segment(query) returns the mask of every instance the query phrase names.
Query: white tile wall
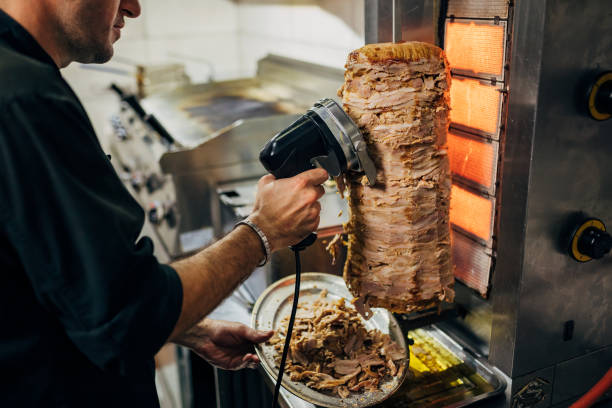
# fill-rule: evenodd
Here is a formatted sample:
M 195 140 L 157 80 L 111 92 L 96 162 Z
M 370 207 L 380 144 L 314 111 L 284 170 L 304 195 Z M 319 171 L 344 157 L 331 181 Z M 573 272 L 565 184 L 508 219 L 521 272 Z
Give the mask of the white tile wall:
M 256 61 L 267 54 L 272 53 L 335 67 L 343 67 L 347 55 L 350 51 L 363 45 L 364 33 L 364 0 L 287 0 L 282 2 L 270 0 L 240 0 L 238 11 L 238 26 L 240 54 L 243 68 L 248 75 L 255 73 Z
M 192 34 L 234 32 L 237 27 L 236 15 L 238 6 L 235 2 L 228 0 L 141 0 L 142 10 L 145 17 L 146 30 L 148 37 L 180 37 Z
M 238 5 L 231 0 L 180 0 L 176 1 L 158 0 L 141 0 L 142 14 L 137 20 L 128 20 L 124 38 L 116 44 L 116 60 L 130 59 L 146 65 L 173 62 L 181 62 L 185 64 L 190 75 L 195 82 L 206 81 L 212 73 L 216 74 L 214 79 L 224 79 L 235 76 L 239 69 L 238 46 L 236 38 Z

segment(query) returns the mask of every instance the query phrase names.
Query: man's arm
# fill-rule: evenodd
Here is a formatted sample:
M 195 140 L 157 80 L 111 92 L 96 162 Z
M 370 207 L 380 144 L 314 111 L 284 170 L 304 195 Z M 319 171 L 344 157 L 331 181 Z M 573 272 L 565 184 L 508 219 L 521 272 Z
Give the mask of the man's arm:
M 240 225 L 223 239 L 193 256 L 171 265 L 179 274 L 183 288 L 183 305 L 180 317 L 170 337 L 170 341 L 174 341 L 208 314 L 248 276 L 265 255 L 259 236 L 248 226 Z M 314 169 L 289 179 L 276 180 L 270 175 L 263 177 L 259 183 L 254 209 L 249 219 L 261 229 L 269 240 L 272 251 L 295 244 L 317 228 L 319 222 L 320 206 L 318 199 L 325 193 L 321 184 L 329 177 L 323 169 Z
M 171 265 L 179 275 L 183 288 L 183 305 L 180 317 L 169 340 L 171 340 L 188 329 L 208 314 L 246 278 L 263 257 L 263 250 L 258 236 L 248 226 L 240 225 L 223 239 L 195 255 Z

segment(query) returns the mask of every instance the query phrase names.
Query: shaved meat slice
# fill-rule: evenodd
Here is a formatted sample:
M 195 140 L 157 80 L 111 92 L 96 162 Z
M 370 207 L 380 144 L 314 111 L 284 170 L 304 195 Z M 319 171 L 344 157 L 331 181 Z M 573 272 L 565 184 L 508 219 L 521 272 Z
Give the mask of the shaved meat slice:
M 348 374 L 353 372 L 361 366 L 359 360 L 344 360 L 338 359 L 340 360 L 336 360 L 328 365 L 329 367 L 333 368 L 336 373 L 343 375 Z
M 403 351 L 400 348 L 396 343 L 387 343 L 389 344 L 385 344 L 385 346 L 381 348 L 381 354 L 385 356 L 390 359 L 395 360 L 399 359 L 403 355 Z
M 360 366 L 364 368 L 366 368 L 375 365 L 384 365 L 384 361 L 381 359 L 375 354 L 368 355 L 364 354 L 363 354 L 359 356 L 358 361 Z
M 435 306 L 444 301 L 452 302 L 454 295 L 450 245 L 449 208 L 451 186 L 449 165 L 445 144 L 448 125 L 450 73 L 444 52 L 436 46 L 419 42 L 369 44 L 351 53 L 347 59 L 344 85 L 339 91 L 344 108 L 360 128 L 368 147 L 368 153 L 377 167 L 376 185 L 372 187 L 362 182 L 362 176 L 345 177 L 351 218 L 345 226 L 348 236 L 347 258 L 344 270 L 344 278 L 355 299 L 355 307 L 365 319 L 371 316 L 370 307 L 384 307 L 393 312 L 406 313 Z
M 358 391 L 362 389 L 362 388 L 366 388 L 367 390 L 372 391 L 376 390 L 378 384 L 378 380 L 374 378 L 369 378 L 371 379 L 364 380 L 360 382 L 354 386 L 349 388 L 350 391 Z
M 357 334 L 354 334 L 350 335 L 346 343 L 344 348 L 344 352 L 346 355 L 350 355 L 354 350 L 354 348 L 356 344 L 357 338 Z
M 331 260 L 332 265 L 336 265 L 336 259 L 339 252 L 340 248 L 339 248 L 342 243 L 342 234 L 336 234 L 334 237 L 325 248 L 328 253 L 332 256 L 332 262 Z
M 299 381 L 316 390 L 323 390 L 347 399 L 351 392 L 374 391 L 379 390 L 379 385 L 397 374 L 399 369 L 406 366 L 408 357 L 398 344 L 387 335 L 377 330 L 367 330 L 363 321 L 355 310 L 347 305 L 344 299 L 332 300 L 327 298 L 327 293 L 324 289 L 315 302 L 299 304 L 290 345 L 290 351 L 286 366 L 286 371 L 292 381 Z M 279 365 L 285 338 L 288 320 L 288 316 L 283 320 L 280 328 L 268 342 L 277 352 L 277 361 Z

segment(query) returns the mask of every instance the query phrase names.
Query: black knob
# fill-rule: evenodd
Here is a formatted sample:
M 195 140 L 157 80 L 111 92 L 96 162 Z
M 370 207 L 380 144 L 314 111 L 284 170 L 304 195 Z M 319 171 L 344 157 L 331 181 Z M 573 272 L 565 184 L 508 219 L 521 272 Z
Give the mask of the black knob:
M 148 194 L 152 194 L 154 192 L 158 190 L 162 187 L 164 183 L 164 179 L 159 176 L 155 173 L 151 173 L 146 179 L 145 184 Z
M 155 225 L 160 225 L 164 217 L 163 210 L 160 206 L 154 205 L 152 204 L 149 209 L 148 214 L 148 218 L 151 223 Z
M 169 227 L 173 228 L 176 226 L 177 222 L 177 213 L 175 204 L 170 204 L 167 209 L 166 211 L 165 218 Z
M 604 83 L 599 89 L 596 95 L 595 100 L 595 105 L 597 110 L 604 113 L 609 115 L 612 114 L 612 80 Z
M 577 246 L 580 253 L 584 254 L 594 259 L 600 259 L 612 249 L 612 236 L 604 231 L 595 227 L 588 227 L 581 235 L 578 240 Z
M 586 262 L 595 259 L 599 259 L 603 257 L 612 250 L 612 236 L 607 232 L 604 224 L 600 219 L 584 217 L 580 222 L 576 223 L 570 238 L 569 253 L 572 258 L 580 262 Z
M 608 71 L 600 75 L 590 87 L 588 95 L 588 106 L 589 112 L 594 119 L 601 120 L 606 120 L 612 117 L 612 71 Z

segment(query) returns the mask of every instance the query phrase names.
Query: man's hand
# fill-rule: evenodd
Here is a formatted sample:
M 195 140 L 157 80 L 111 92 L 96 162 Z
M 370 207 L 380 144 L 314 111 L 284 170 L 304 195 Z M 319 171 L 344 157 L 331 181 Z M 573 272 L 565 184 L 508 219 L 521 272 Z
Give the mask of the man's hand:
M 321 204 L 317 201 L 326 193 L 322 185 L 329 177 L 325 170 L 318 168 L 304 172 L 292 178 L 278 179 L 271 175 L 266 175 L 259 180 L 257 193 L 253 212 L 249 217 L 265 234 L 269 241 L 272 251 L 298 243 L 310 233 L 316 231 L 320 221 Z
M 239 370 L 246 367 L 255 368 L 260 361 L 254 351 L 254 345 L 266 341 L 273 335 L 273 331 L 261 332 L 239 323 L 219 320 L 203 319 L 198 323 L 174 340 L 175 343 L 188 347 L 211 364 L 217 367 L 228 370 Z

